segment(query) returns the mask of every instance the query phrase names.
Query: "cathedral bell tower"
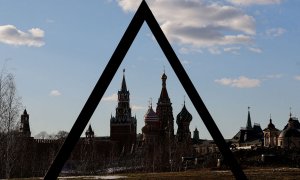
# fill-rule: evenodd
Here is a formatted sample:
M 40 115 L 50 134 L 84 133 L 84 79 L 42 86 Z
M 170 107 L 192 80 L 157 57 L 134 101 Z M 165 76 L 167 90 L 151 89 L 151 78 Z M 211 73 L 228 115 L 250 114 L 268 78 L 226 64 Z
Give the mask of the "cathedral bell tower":
M 164 72 L 161 78 L 162 80 L 162 87 L 160 96 L 157 103 L 156 112 L 159 118 L 161 127 L 162 135 L 166 137 L 166 136 L 172 138 L 174 137 L 174 120 L 173 113 L 172 104 L 168 95 L 166 84 L 167 77 L 165 73 L 166 72 Z

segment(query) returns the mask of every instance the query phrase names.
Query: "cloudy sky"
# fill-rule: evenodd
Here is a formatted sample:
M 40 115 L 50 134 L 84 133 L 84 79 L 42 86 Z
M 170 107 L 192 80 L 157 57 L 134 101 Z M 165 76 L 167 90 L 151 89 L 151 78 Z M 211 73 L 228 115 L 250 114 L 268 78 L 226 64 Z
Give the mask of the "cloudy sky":
M 291 106 L 293 116 L 300 117 L 300 22 L 299 1 L 285 0 L 222 0 L 218 1 L 202 0 L 147 0 L 149 6 L 174 49 L 225 138 L 232 138 L 240 127 L 246 126 L 247 106 L 251 106 L 252 123 L 259 123 L 264 129 L 267 125 L 271 114 L 274 123 L 278 129 L 282 129 L 287 122 Z M 18 93 L 22 98 L 22 102 L 30 115 L 30 123 L 33 136 L 44 130 L 52 134 L 60 130 L 69 131 L 111 56 L 141 1 L 137 0 L 111 0 L 67 1 L 1 0 L 0 5 L 0 67 L 6 66 L 7 70 L 15 75 Z M 152 98 L 155 107 L 161 88 L 161 75 L 165 67 L 167 77 L 167 87 L 173 106 L 174 119 L 180 111 L 186 94 L 148 27 L 144 24 L 93 116 L 90 122 L 97 136 L 109 135 L 109 117 L 115 114 L 116 94 L 121 85 L 122 69 L 126 69 L 127 86 L 130 91 L 132 112 L 138 118 L 138 133 L 144 124 L 143 117 L 147 109 L 149 99 Z M 189 129 L 199 128 L 201 138 L 211 138 L 187 96 L 186 107 L 194 117 Z

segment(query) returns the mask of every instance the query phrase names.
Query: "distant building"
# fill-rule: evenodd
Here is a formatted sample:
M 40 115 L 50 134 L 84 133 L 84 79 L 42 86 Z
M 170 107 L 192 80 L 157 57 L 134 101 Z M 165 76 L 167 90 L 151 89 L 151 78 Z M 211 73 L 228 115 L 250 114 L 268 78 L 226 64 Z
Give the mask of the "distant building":
M 278 145 L 278 138 L 280 133 L 280 129 L 279 131 L 272 122 L 271 116 L 269 122 L 268 127 L 263 130 L 264 136 L 264 146 L 267 147 L 277 147 Z
M 264 139 L 263 132 L 259 124 L 254 123 L 254 125 L 252 126 L 250 113 L 249 106 L 248 109 L 248 115 L 247 120 L 246 127 L 242 127 L 238 133 L 231 139 L 232 145 L 238 148 L 242 147 L 246 147 L 263 146 L 263 141 Z
M 292 115 L 290 112 L 290 117 L 287 124 L 284 128 L 280 134 L 278 138 L 278 146 L 282 147 L 280 148 L 285 148 L 289 149 L 294 148 L 300 148 L 300 124 L 297 118 L 296 117 L 292 117 Z

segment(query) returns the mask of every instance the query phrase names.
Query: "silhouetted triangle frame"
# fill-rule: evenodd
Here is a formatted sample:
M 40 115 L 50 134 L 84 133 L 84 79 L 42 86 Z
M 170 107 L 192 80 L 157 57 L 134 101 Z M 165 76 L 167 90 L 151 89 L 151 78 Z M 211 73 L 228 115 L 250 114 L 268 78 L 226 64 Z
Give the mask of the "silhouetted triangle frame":
M 230 150 L 222 135 L 202 100 L 175 53 L 160 27 L 154 16 L 145 1 L 143 0 L 119 43 L 110 60 L 104 70 L 83 108 L 73 126 L 70 132 L 44 178 L 45 179 L 56 179 L 79 139 L 81 135 L 107 89 L 116 72 L 144 22 L 146 21 L 153 34 L 181 83 L 190 99 L 200 116 L 222 154 L 226 163 L 230 166 L 232 172 L 237 179 L 247 179 L 239 164 L 237 162 L 233 154 Z

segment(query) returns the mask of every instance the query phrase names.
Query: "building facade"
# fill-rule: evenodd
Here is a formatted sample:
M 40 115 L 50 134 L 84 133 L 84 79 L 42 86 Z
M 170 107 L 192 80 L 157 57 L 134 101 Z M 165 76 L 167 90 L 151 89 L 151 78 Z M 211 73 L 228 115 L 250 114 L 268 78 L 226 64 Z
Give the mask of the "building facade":
M 267 147 L 277 147 L 278 145 L 278 139 L 280 131 L 276 128 L 275 129 L 275 125 L 272 122 L 271 116 L 269 122 L 268 127 L 263 130 L 264 136 L 264 146 Z

